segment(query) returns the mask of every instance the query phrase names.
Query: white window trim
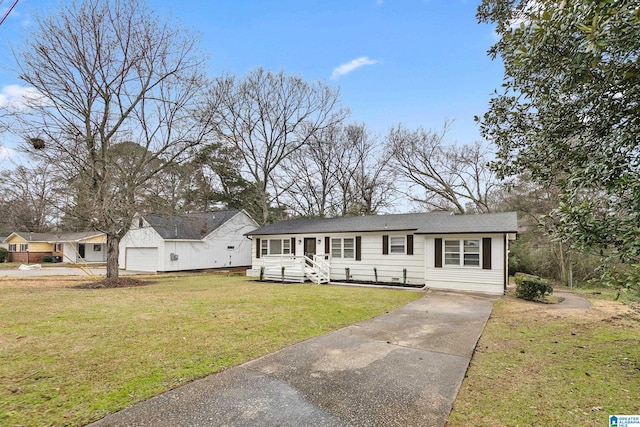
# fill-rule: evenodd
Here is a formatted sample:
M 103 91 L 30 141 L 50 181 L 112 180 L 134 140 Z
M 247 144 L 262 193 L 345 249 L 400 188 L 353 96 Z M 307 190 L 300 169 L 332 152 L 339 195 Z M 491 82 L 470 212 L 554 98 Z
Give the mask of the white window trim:
M 482 269 L 482 238 L 473 238 L 463 237 L 461 238 L 443 238 L 442 251 L 442 263 L 444 268 L 454 268 L 477 269 Z M 465 265 L 465 253 L 464 242 L 467 241 L 476 241 L 478 244 L 477 249 L 478 247 L 478 252 L 467 252 L 467 254 L 478 254 L 478 265 Z M 458 250 L 459 260 L 458 264 L 448 264 L 446 258 L 447 251 L 446 250 L 446 241 L 458 241 Z
M 388 242 L 388 254 L 391 255 L 402 255 L 407 253 L 407 240 L 406 235 L 389 235 Z M 392 241 L 394 239 L 402 239 L 403 243 L 402 244 L 403 251 L 401 252 L 393 252 L 392 249 Z M 398 245 L 393 245 L 394 246 L 400 246 Z
M 331 237 L 330 240 L 330 253 L 332 258 L 338 259 L 355 260 L 356 245 L 356 241 L 355 237 Z M 345 256 L 345 240 L 352 240 L 352 256 Z M 334 255 L 334 244 L 333 246 L 334 241 L 340 241 L 340 249 L 339 247 L 340 252 L 339 256 Z
M 275 239 L 262 239 L 260 243 L 261 245 L 261 256 L 275 256 L 292 255 L 291 240 L 287 238 L 277 238 Z M 271 241 L 281 241 L 281 252 L 283 253 L 273 254 L 271 252 Z M 284 253 L 285 249 L 285 245 L 289 253 Z
M 8 247 L 8 251 L 11 252 L 17 252 L 17 246 L 14 242 L 14 244 L 9 244 Z
M 28 250 L 28 245 L 29 247 L 28 243 L 26 244 L 20 244 L 20 251 L 18 252 L 27 252 Z

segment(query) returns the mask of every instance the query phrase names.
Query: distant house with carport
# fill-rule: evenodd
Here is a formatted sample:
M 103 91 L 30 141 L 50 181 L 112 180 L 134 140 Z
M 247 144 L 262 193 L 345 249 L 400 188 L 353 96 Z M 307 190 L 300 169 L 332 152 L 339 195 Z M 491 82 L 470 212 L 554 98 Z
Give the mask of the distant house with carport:
M 268 225 L 246 233 L 252 240 L 252 268 L 247 274 L 271 280 L 298 282 L 309 280 L 319 283 L 353 281 L 422 285 L 432 288 L 502 294 L 508 283 L 508 264 L 509 242 L 515 239 L 517 231 L 517 215 L 513 212 L 470 215 L 456 215 L 440 212 L 313 219 L 302 219 L 283 221 Z
M 76 232 L 35 233 L 26 231 L 12 232 L 4 241 L 9 252 L 8 257 L 8 262 L 35 263 L 42 263 L 43 256 L 59 257 L 60 262 L 77 263 L 102 263 L 106 261 L 106 237 L 104 233 L 94 231 Z
M 177 215 L 139 214 L 135 216 L 129 230 L 121 240 L 119 246 L 119 265 L 126 270 L 152 272 L 179 271 L 204 269 L 245 267 L 251 265 L 251 242 L 245 235 L 258 227 L 257 223 L 243 210 L 223 210 L 210 212 L 200 212 Z

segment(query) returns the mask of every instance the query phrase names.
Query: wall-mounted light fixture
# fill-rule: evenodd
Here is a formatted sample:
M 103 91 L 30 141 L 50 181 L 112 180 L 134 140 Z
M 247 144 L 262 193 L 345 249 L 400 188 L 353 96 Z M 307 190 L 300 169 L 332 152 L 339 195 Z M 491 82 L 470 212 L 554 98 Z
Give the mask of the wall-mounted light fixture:
M 317 244 L 320 245 L 321 245 L 322 240 L 321 239 L 317 239 Z
M 302 240 L 300 239 L 298 239 L 298 244 L 301 244 L 302 242 Z

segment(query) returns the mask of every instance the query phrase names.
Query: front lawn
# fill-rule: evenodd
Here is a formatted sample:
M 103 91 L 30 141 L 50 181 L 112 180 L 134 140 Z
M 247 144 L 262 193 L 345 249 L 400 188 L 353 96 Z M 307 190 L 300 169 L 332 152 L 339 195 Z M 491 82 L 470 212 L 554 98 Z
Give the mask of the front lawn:
M 158 275 L 151 285 L 131 288 L 87 290 L 60 286 L 66 283 L 79 284 L 77 277 L 65 283 L 61 278 L 13 279 L 0 285 L 0 425 L 82 425 L 197 378 L 234 366 L 292 344 L 392 310 L 421 297 L 425 293 L 380 289 L 308 285 L 286 285 L 258 283 L 243 277 L 227 277 L 210 274 Z
M 559 310 L 551 305 L 529 302 L 507 297 L 494 303 L 494 309 L 478 345 L 465 379 L 453 407 L 447 426 L 598 426 L 609 425 L 609 415 L 640 414 L 640 311 L 637 302 L 629 301 L 627 305 L 612 300 L 614 292 L 603 289 L 585 291 L 594 306 L 586 310 Z

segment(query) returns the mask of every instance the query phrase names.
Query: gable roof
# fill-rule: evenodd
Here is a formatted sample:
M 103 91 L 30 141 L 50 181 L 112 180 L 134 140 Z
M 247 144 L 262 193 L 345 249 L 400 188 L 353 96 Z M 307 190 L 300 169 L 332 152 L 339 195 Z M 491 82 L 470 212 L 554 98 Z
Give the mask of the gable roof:
M 401 214 L 328 218 L 287 220 L 264 226 L 246 234 L 250 236 L 289 234 L 331 233 L 360 232 L 387 231 L 412 231 L 416 234 L 484 233 L 517 233 L 517 214 L 513 212 L 463 215 L 453 215 L 449 212 L 437 211 L 426 213 Z
M 104 233 L 96 231 L 74 232 L 69 232 L 35 233 L 27 231 L 20 231 L 12 233 L 3 240 L 6 242 L 12 237 L 17 236 L 28 242 L 43 242 L 50 243 L 73 242 L 79 242 L 94 237 L 104 235 Z
M 223 211 L 205 212 L 199 212 L 180 215 L 171 215 L 147 214 L 141 215 L 158 234 L 165 240 L 201 240 L 239 213 L 239 210 L 221 210 Z

